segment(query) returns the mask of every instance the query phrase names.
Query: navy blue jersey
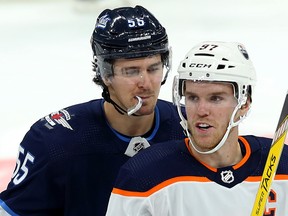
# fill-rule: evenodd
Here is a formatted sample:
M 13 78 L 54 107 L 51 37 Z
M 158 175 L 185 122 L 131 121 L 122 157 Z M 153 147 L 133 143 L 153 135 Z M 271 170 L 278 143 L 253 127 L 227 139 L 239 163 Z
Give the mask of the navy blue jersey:
M 202 163 L 192 156 L 188 142 L 188 138 L 183 141 L 170 141 L 158 144 L 140 153 L 124 164 L 120 171 L 110 198 L 107 216 L 120 216 L 133 215 L 142 216 L 157 215 L 166 216 L 170 215 L 184 216 L 197 215 L 246 216 L 251 214 L 252 209 L 272 140 L 267 138 L 251 136 L 239 137 L 239 142 L 242 150 L 243 158 L 239 163 L 234 165 L 216 169 Z M 282 154 L 266 207 L 265 215 L 274 216 L 281 216 L 288 215 L 288 146 L 285 144 Z
M 105 214 L 110 194 L 120 166 L 129 159 L 125 152 L 131 138 L 120 134 L 111 128 L 105 118 L 102 98 L 85 103 L 72 106 L 46 116 L 34 124 L 25 136 L 19 147 L 19 155 L 14 173 L 7 189 L 0 194 L 0 206 L 9 213 L 13 215 L 39 215 L 43 216 L 48 215 L 54 216 L 61 215 L 77 216 L 92 215 L 100 216 Z M 145 137 L 150 145 L 167 140 L 183 139 L 184 135 L 176 108 L 172 103 L 158 100 L 155 110 L 154 128 Z

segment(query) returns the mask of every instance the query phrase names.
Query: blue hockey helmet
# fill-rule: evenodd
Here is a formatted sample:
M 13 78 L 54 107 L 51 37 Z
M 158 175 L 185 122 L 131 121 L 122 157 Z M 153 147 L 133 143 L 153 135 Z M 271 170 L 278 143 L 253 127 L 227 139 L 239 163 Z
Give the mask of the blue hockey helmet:
M 154 16 L 148 10 L 141 6 L 137 6 L 133 7 L 124 7 L 113 9 L 114 10 L 107 9 L 102 12 L 97 19 L 96 25 L 91 38 L 91 42 L 94 58 L 94 71 L 98 72 L 99 78 L 113 76 L 113 70 L 112 66 L 115 59 L 124 58 L 128 59 L 131 58 L 138 58 L 152 55 L 161 54 L 162 61 L 167 70 L 166 74 L 163 79 L 162 84 L 166 81 L 167 76 L 170 69 L 170 56 L 171 52 L 169 50 L 168 37 L 165 29 Z

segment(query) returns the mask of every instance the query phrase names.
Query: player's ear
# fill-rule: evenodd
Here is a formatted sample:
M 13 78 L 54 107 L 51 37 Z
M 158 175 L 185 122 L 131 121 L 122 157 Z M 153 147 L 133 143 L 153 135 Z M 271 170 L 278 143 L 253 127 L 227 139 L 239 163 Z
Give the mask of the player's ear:
M 251 100 L 248 98 L 245 104 L 241 106 L 241 110 L 240 108 L 241 112 L 241 114 L 242 116 L 246 114 L 249 110 L 251 106 Z
M 246 103 L 243 105 L 241 107 L 237 112 L 237 115 L 235 117 L 236 121 L 237 121 L 242 117 L 246 116 L 248 113 L 250 109 L 251 103 L 252 102 L 248 99 Z
M 103 78 L 105 77 L 102 78 L 104 83 L 106 86 L 110 86 L 112 82 L 111 83 L 111 78 L 107 77 Z

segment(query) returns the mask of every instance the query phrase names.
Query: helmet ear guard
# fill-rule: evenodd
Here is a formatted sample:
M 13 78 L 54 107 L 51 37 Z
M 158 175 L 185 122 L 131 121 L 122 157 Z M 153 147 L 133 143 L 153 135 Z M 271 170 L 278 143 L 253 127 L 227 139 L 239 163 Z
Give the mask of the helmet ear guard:
M 108 61 L 99 61 L 95 55 L 93 58 L 92 65 L 92 69 L 95 73 L 95 75 L 93 78 L 93 82 L 97 84 L 98 85 L 102 86 L 104 89 L 105 83 L 105 81 L 109 80 L 110 77 L 113 76 L 113 63 Z
M 167 68 L 166 69 L 166 72 L 161 83 L 161 85 L 165 84 L 166 81 L 169 73 L 172 67 L 172 50 L 170 46 L 169 50 L 164 53 L 161 53 L 161 59 L 163 63 L 163 67 Z

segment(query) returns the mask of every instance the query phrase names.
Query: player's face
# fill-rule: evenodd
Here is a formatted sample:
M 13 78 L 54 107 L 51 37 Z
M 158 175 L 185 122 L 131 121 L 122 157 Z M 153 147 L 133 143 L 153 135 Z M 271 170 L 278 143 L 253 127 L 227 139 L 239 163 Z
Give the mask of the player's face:
M 192 142 L 195 144 L 198 149 L 203 151 L 207 151 L 215 147 L 221 140 L 226 131 L 231 116 L 233 111 L 237 104 L 237 100 L 234 96 L 233 85 L 226 83 L 205 82 L 201 82 L 185 81 L 185 106 L 186 108 L 188 125 L 191 135 Z
M 122 107 L 127 109 L 134 106 L 138 101 L 135 96 L 138 96 L 142 98 L 143 102 L 141 109 L 136 113 L 139 115 L 145 115 L 153 113 L 157 100 L 160 91 L 161 83 L 163 76 L 163 64 L 161 60 L 161 56 L 162 55 L 158 54 L 153 56 L 143 58 L 131 59 L 119 59 L 115 61 L 114 66 L 114 77 L 110 79 L 111 83 L 109 89 L 110 95 L 113 100 Z

